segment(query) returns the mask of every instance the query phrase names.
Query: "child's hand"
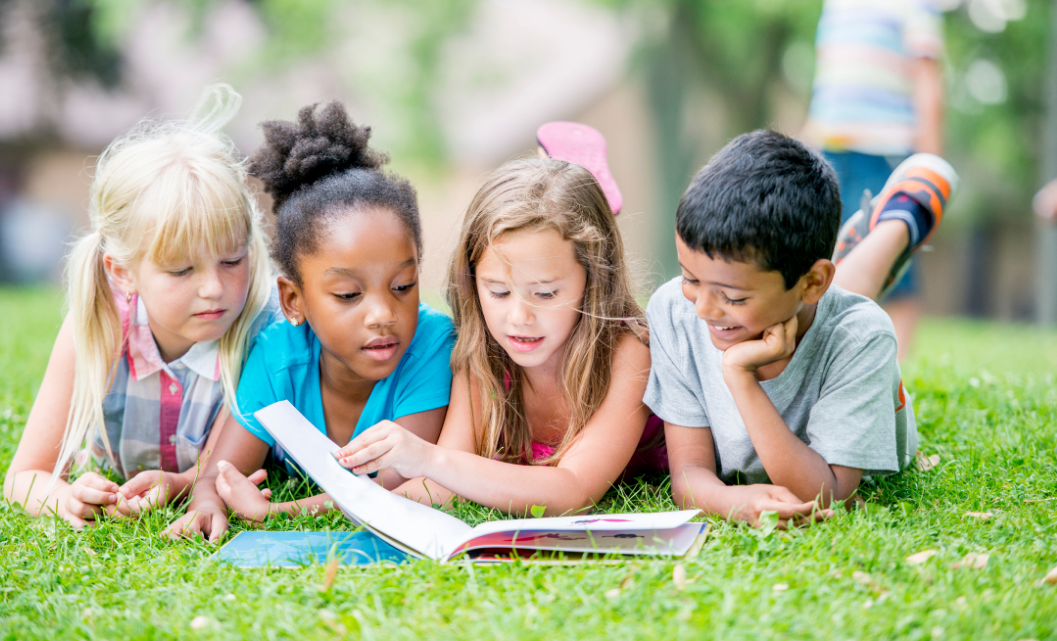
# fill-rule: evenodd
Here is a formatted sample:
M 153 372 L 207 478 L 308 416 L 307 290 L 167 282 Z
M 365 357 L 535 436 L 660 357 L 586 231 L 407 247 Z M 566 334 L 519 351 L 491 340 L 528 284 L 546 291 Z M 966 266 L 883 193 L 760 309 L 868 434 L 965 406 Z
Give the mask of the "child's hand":
M 414 478 L 427 476 L 436 447 L 392 421 L 382 421 L 369 429 L 334 454 L 341 464 L 358 475 L 368 474 L 384 468 L 391 468 L 405 478 Z
M 801 525 L 831 517 L 834 512 L 830 509 L 820 509 L 816 501 L 803 502 L 786 487 L 767 484 L 754 484 L 745 486 L 731 486 L 726 489 L 733 494 L 731 502 L 734 506 L 730 518 L 743 520 L 758 527 L 761 514 L 768 511 L 776 512 L 779 519 L 778 528 L 785 529 L 790 526 Z
M 117 484 L 92 471 L 79 476 L 72 484 L 64 488 L 59 497 L 60 511 L 62 517 L 74 527 L 80 529 L 86 526 L 88 521 L 94 521 L 96 517 L 104 513 L 113 513 L 121 497 L 118 493 L 119 488 Z
M 728 373 L 748 373 L 754 375 L 759 367 L 790 357 L 794 352 L 796 344 L 797 316 L 793 315 L 789 320 L 772 326 L 765 330 L 761 339 L 742 342 L 727 348 L 722 357 L 722 365 L 725 377 Z
M 193 481 L 193 468 L 189 473 L 169 473 L 158 470 L 149 470 L 138 473 L 119 488 L 119 492 L 124 500 L 117 504 L 115 514 L 121 516 L 144 513 L 152 509 L 166 505 L 172 498 L 181 495 Z
M 193 509 L 189 509 L 186 514 L 172 523 L 163 531 L 162 536 L 174 539 L 185 538 L 206 537 L 210 543 L 218 541 L 229 528 L 227 508 L 214 504 L 205 504 Z
M 219 474 L 216 480 L 217 491 L 228 507 L 244 520 L 263 521 L 273 507 L 270 501 L 272 494 L 270 489 L 261 489 L 256 487 L 267 478 L 267 472 L 261 468 L 248 477 L 244 475 L 236 468 L 226 461 L 218 461 Z

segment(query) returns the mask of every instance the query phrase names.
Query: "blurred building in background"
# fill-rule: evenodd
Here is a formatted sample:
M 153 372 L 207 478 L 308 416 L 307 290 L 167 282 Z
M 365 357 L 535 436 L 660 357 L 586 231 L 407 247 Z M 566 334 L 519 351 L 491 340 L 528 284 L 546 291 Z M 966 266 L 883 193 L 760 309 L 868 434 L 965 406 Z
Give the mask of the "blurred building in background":
M 87 2 L 63 0 L 1 0 L 0 21 L 0 278 L 18 284 L 58 278 L 65 243 L 86 225 L 87 192 L 95 154 L 142 118 L 176 118 L 188 114 L 205 84 L 230 82 L 244 97 L 243 108 L 228 132 L 246 155 L 260 142 L 259 121 L 294 118 L 303 105 L 337 99 L 347 103 L 354 118 L 373 127 L 375 145 L 392 153 L 394 170 L 407 175 L 419 190 L 425 237 L 423 284 L 435 301 L 463 211 L 487 173 L 507 159 L 534 152 L 536 126 L 549 120 L 579 120 L 600 129 L 609 140 L 611 168 L 626 198 L 620 225 L 643 282 L 643 294 L 677 272 L 672 241 L 675 204 L 694 171 L 736 133 L 765 125 L 796 135 L 804 119 L 811 82 L 814 29 L 822 3 L 818 0 L 730 3 L 725 0 L 612 1 L 390 0 L 261 3 L 248 0 Z M 1029 318 L 1033 307 L 1033 249 L 1030 213 L 1042 102 L 1040 82 L 1045 64 L 1049 3 L 1041 0 L 947 0 L 950 157 L 967 185 L 930 252 L 922 255 L 926 312 L 966 313 L 1010 319 Z

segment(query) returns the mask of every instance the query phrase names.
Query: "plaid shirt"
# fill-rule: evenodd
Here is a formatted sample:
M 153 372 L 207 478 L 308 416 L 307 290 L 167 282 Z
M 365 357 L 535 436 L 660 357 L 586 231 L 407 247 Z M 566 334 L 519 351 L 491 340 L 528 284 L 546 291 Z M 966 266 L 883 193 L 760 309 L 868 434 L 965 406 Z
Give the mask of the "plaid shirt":
M 166 363 L 162 359 L 149 326 L 145 306 L 136 295 L 127 304 L 123 294 L 114 292 L 125 339 L 125 350 L 117 362 L 111 387 L 103 402 L 105 427 L 116 465 L 112 466 L 99 431 L 90 439 L 88 451 L 97 465 L 128 478 L 143 470 L 158 469 L 171 472 L 181 472 L 193 467 L 223 404 L 223 391 L 220 381 L 219 340 L 197 342 L 179 359 Z M 253 334 L 280 317 L 275 288 L 272 295 L 254 323 Z

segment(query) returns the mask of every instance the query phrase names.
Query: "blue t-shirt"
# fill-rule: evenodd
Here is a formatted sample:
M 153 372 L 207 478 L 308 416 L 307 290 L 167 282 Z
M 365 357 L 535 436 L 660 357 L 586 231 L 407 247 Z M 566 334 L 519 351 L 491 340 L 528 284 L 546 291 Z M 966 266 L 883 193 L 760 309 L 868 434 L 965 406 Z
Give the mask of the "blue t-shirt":
M 281 400 L 289 400 L 321 433 L 326 433 L 320 383 L 320 343 L 308 323 L 295 327 L 284 319 L 272 324 L 256 337 L 243 370 L 237 393 L 239 423 L 248 431 L 273 447 L 273 453 L 280 462 L 285 458 L 281 449 L 252 413 Z M 454 327 L 450 318 L 425 304 L 420 304 L 415 335 L 393 373 L 376 383 L 358 420 L 354 437 L 381 421 L 395 419 L 449 405 L 451 378 L 450 357 L 455 341 Z

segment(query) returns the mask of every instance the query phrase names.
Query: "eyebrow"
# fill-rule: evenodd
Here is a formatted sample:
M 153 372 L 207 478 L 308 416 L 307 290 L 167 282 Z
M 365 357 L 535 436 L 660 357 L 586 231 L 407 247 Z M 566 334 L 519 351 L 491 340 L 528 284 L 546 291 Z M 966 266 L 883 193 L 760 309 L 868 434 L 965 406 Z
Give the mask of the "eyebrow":
M 487 284 L 496 284 L 505 285 L 507 281 L 498 280 L 482 277 L 481 276 L 481 280 Z M 534 281 L 533 284 L 536 285 L 546 285 L 551 284 L 562 279 L 554 278 L 553 279 Z
M 713 281 L 705 281 L 707 284 L 742 291 L 750 291 L 750 289 L 745 287 L 719 282 Z M 693 273 L 683 265 L 679 263 L 680 267 L 689 274 L 693 275 Z
M 339 267 L 332 267 L 327 269 L 323 274 L 327 276 L 332 275 L 347 277 L 356 277 L 359 275 L 359 271 L 354 269 Z M 416 263 L 415 259 L 411 258 L 398 265 L 396 269 L 401 270 L 415 265 Z

